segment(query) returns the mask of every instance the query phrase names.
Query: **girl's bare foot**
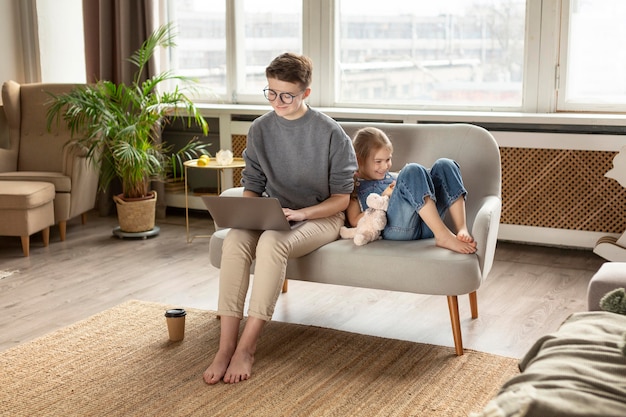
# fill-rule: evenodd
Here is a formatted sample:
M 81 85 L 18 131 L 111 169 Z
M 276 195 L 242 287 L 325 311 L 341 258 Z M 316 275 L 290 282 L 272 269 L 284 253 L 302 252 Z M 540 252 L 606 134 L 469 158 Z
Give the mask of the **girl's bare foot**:
M 211 365 L 207 368 L 203 374 L 203 378 L 206 383 L 210 385 L 213 385 L 220 381 L 225 375 L 231 359 L 231 354 L 228 352 L 222 352 L 220 349 L 217 353 Z
M 465 254 L 471 254 L 476 252 L 476 242 L 473 241 L 469 242 L 464 241 L 460 239 L 451 232 L 443 238 L 435 237 L 435 241 L 437 246 L 451 250 L 458 253 Z
M 473 237 L 472 237 L 467 229 L 468 228 L 463 228 L 458 231 L 456 236 L 458 240 L 459 240 L 466 243 L 473 243 L 474 241 Z
M 254 361 L 254 355 L 247 352 L 242 352 L 237 350 L 233 356 L 223 378 L 224 383 L 236 383 L 250 379 L 252 367 Z

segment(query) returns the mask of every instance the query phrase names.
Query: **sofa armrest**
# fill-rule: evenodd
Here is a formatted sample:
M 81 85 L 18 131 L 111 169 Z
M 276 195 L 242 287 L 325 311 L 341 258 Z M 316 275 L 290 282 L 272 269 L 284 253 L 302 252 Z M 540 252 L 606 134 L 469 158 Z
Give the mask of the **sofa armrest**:
M 3 105 L 0 111 L 0 172 L 12 172 L 17 170 L 18 156 L 19 120 L 20 112 L 12 108 L 8 103 L 15 103 L 19 106 L 19 85 L 12 81 L 8 81 L 3 84 L 2 89 Z
M 99 173 L 99 168 L 86 157 L 75 155 L 67 160 L 66 173 L 71 179 L 72 188 L 71 193 L 72 195 L 70 205 L 70 218 L 90 210 L 94 208 L 98 189 Z
M 4 149 L 0 148 L 0 172 L 13 172 L 17 170 L 17 151 L 10 149 Z
M 609 292 L 619 288 L 626 288 L 626 262 L 605 262 L 589 281 L 587 292 L 588 311 L 599 311 L 603 309 L 600 306 L 600 300 Z
M 232 197 L 239 196 L 243 196 L 244 187 L 233 187 L 235 188 L 230 188 L 223 191 L 220 195 L 221 196 L 228 196 Z
M 483 280 L 487 277 L 492 267 L 494 261 L 495 249 L 497 242 L 500 218 L 501 216 L 502 202 L 500 198 L 495 195 L 484 198 L 476 214 L 471 230 L 472 235 L 477 243 L 477 250 L 476 254 L 479 260 L 479 264 Z
M 9 128 L 15 130 L 18 136 L 20 127 L 21 115 L 20 85 L 14 81 L 10 80 L 3 83 L 2 88 L 2 96 L 3 106 Z
M 243 195 L 244 187 L 235 187 L 224 190 L 220 195 L 221 196 L 234 197 L 242 197 Z M 214 223 L 216 231 L 226 229 L 221 227 Z

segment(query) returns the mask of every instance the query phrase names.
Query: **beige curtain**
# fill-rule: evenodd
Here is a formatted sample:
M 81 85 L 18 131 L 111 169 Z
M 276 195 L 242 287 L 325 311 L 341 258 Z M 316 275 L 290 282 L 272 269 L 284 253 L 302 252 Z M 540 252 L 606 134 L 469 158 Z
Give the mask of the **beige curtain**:
M 87 82 L 95 82 L 99 80 L 108 80 L 116 83 L 123 82 L 128 83 L 132 82 L 136 67 L 127 60 L 131 54 L 138 49 L 147 38 L 157 27 L 153 12 L 157 6 L 157 0 L 83 0 L 83 17 L 85 32 L 85 50 Z M 113 209 L 112 194 L 122 192 L 119 184 L 113 186 L 108 192 L 99 194 L 98 207 L 101 215 L 109 215 Z M 165 196 L 163 184 L 155 182 L 152 186 L 158 193 L 157 208 L 157 216 L 161 218 L 165 217 Z M 148 71 L 143 75 L 146 79 L 155 73 L 156 66 L 154 61 L 148 65 Z
M 83 13 L 85 32 L 85 49 L 87 81 L 92 82 L 104 79 L 116 82 L 131 82 L 136 68 L 126 60 L 135 51 L 156 28 L 153 15 L 156 0 L 83 0 Z M 148 70 L 150 74 L 154 70 L 154 65 Z

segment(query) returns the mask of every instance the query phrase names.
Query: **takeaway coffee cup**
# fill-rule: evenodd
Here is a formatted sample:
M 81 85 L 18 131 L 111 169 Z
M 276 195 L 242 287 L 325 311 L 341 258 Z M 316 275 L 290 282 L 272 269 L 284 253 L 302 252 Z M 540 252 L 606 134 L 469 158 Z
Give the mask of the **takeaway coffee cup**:
M 183 340 L 184 336 L 185 326 L 185 321 L 186 311 L 181 308 L 179 309 L 170 309 L 166 311 L 165 316 L 166 318 L 170 341 L 174 342 Z

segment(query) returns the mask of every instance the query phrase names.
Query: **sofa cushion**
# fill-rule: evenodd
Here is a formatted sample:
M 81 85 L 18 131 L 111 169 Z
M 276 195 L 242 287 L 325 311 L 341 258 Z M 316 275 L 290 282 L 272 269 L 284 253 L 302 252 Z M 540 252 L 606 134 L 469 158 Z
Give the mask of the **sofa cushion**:
M 67 193 L 71 192 L 71 178 L 59 172 L 19 171 L 11 172 L 0 173 L 0 181 L 35 181 L 52 183 L 56 193 Z
M 554 417 L 558 416 L 589 417 L 626 417 L 626 358 L 621 352 L 620 347 L 626 331 L 626 316 L 607 312 L 584 312 L 574 314 L 567 319 L 557 332 L 540 338 L 520 361 L 519 367 L 522 372 L 505 383 L 497 397 L 488 404 L 481 413 L 471 415 L 473 417 Z
M 340 239 L 325 245 L 302 257 L 289 259 L 287 267 L 286 278 L 313 282 L 432 295 L 455 295 L 466 294 L 476 290 L 480 286 L 481 280 L 479 262 L 476 256 L 456 253 L 446 249 L 435 246 L 434 239 L 427 239 L 408 241 L 377 240 L 364 246 L 356 246 L 351 239 Z M 211 238 L 209 251 L 211 264 L 220 268 L 223 240 L 230 229 L 223 229 L 215 232 Z
M 0 210 L 25 210 L 41 206 L 52 201 L 55 197 L 55 193 L 54 186 L 50 183 L 45 182 L 23 181 L 0 181 Z

